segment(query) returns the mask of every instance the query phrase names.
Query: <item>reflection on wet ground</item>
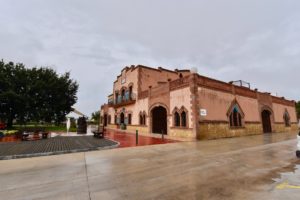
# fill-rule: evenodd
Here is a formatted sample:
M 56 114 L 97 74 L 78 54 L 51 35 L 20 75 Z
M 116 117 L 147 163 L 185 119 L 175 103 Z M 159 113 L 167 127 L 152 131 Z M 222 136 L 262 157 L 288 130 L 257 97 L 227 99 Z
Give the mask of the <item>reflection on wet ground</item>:
M 261 135 L 227 139 L 193 142 L 181 142 L 169 144 L 155 145 L 130 148 L 119 148 L 111 150 L 52 156 L 37 158 L 13 160 L 11 162 L 1 161 L 0 176 L 0 196 L 4 199 L 22 199 L 25 194 L 28 199 L 50 199 L 54 197 L 58 199 L 150 199 L 209 199 L 218 200 L 273 199 L 278 200 L 285 199 L 299 199 L 300 195 L 298 187 L 300 183 L 300 164 L 295 155 L 296 145 L 296 134 L 288 133 Z

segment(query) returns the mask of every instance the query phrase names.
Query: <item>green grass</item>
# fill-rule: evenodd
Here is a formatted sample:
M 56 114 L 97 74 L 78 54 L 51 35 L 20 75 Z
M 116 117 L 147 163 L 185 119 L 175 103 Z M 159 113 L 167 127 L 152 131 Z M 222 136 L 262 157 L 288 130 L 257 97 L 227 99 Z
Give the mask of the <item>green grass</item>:
M 29 124 L 31 125 L 25 125 L 27 126 L 21 125 L 15 125 L 14 124 L 13 129 L 19 130 L 30 129 L 41 129 L 47 132 L 67 132 L 66 126 L 60 125 L 62 126 L 48 125 L 35 125 Z M 75 132 L 77 131 L 76 127 L 71 127 L 69 131 L 71 132 Z

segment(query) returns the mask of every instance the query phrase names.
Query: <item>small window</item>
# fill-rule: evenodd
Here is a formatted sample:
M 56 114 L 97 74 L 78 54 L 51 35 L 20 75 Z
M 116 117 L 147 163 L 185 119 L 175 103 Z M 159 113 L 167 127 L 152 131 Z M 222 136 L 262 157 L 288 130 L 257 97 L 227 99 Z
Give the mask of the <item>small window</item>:
M 288 127 L 290 126 L 290 117 L 288 112 L 286 111 L 284 114 L 284 118 L 285 126 Z
M 186 123 L 187 125 L 186 120 L 186 112 L 184 111 L 182 111 L 181 116 L 181 125 L 182 127 L 186 127 Z
M 174 115 L 174 122 L 176 127 L 179 127 L 180 125 L 180 116 L 178 112 L 176 111 Z
M 128 114 L 128 124 L 131 125 L 131 114 Z
M 117 124 L 117 115 L 115 115 L 114 118 L 114 123 Z

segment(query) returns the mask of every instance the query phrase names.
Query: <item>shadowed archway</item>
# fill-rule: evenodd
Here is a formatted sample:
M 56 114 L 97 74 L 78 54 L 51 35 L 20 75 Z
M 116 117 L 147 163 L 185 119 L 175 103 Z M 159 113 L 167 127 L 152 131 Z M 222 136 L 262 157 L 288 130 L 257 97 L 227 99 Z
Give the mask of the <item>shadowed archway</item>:
M 262 121 L 263 131 L 265 133 L 271 133 L 272 131 L 271 119 L 271 115 L 272 113 L 268 110 L 263 110 L 261 114 Z
M 165 134 L 167 134 L 167 111 L 164 107 L 160 106 L 156 106 L 158 107 L 154 107 L 151 111 L 152 121 L 152 133 L 157 133 L 161 134 L 163 132 Z

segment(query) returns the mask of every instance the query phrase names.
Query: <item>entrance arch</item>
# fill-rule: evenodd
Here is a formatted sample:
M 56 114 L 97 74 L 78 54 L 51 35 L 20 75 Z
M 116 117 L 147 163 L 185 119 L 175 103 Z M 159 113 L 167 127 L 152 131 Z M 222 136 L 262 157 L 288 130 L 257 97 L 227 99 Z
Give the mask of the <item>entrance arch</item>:
M 120 115 L 120 124 L 124 124 L 125 120 L 125 117 L 123 111 Z
M 167 109 L 162 106 L 156 106 L 151 110 L 152 124 L 152 133 L 157 133 L 161 134 L 163 130 L 164 135 L 165 134 L 167 134 Z
M 262 121 L 263 131 L 265 133 L 270 133 L 272 132 L 271 117 L 272 113 L 268 110 L 263 110 L 261 114 Z

